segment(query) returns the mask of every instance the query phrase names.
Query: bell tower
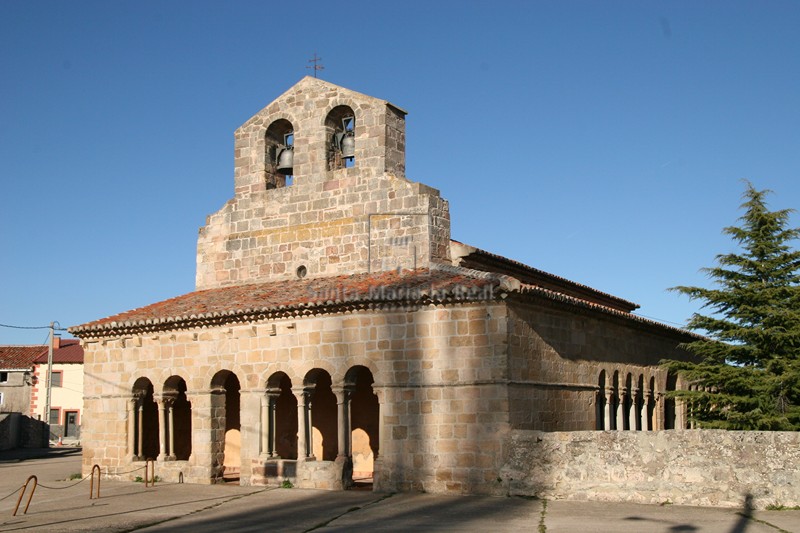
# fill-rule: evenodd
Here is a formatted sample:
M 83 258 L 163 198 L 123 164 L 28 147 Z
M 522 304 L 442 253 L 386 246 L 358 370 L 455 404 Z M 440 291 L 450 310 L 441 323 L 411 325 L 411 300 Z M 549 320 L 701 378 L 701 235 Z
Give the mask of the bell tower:
M 428 267 L 431 262 L 449 263 L 449 207 L 438 191 L 405 178 L 405 111 L 386 101 L 371 97 L 307 76 L 236 130 L 234 154 L 234 197 L 218 212 L 209 216 L 199 234 L 196 284 L 199 289 L 310 276 L 314 277 Z

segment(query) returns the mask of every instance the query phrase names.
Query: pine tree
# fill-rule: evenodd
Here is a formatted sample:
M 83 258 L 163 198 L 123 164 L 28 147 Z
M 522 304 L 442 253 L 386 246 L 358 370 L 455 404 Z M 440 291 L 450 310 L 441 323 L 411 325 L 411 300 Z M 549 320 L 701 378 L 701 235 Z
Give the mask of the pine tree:
M 790 242 L 800 237 L 800 228 L 787 228 L 792 210 L 769 211 L 764 198 L 772 191 L 758 191 L 747 181 L 740 226 L 727 227 L 723 231 L 739 245 L 740 253 L 721 254 L 716 257 L 717 267 L 702 269 L 714 283 L 715 289 L 680 285 L 671 289 L 703 302 L 703 309 L 711 310 L 710 314 L 694 314 L 687 325 L 689 329 L 702 332 L 710 338 L 689 343 L 685 347 L 700 358 L 700 363 L 665 361 L 666 368 L 681 375 L 698 390 L 677 392 L 673 395 L 685 401 L 691 417 L 699 427 L 735 429 L 800 430 L 800 251 L 792 249 Z

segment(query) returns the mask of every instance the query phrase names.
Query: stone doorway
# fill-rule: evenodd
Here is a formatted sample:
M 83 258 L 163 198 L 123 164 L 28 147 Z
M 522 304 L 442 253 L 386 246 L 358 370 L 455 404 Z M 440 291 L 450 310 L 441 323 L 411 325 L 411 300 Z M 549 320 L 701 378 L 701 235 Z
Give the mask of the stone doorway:
M 298 459 L 298 404 L 297 399 L 292 392 L 292 381 L 284 372 L 277 372 L 269 378 L 267 385 L 267 408 L 266 427 L 261 430 L 266 433 L 266 439 L 262 452 L 271 458 L 294 460 Z
M 152 383 L 149 379 L 142 377 L 136 380 L 132 389 L 133 409 L 131 416 L 133 421 L 132 452 L 133 460 L 155 460 L 159 454 L 159 420 L 158 407 L 154 398 L 154 388 Z
M 176 460 L 183 461 L 188 460 L 192 451 L 192 439 L 191 402 L 188 401 L 186 380 L 179 376 L 171 376 L 164 384 L 162 399 L 164 419 L 159 422 L 164 423 L 164 440 L 161 445 L 167 455 L 163 459 L 172 461 Z
M 345 380 L 346 388 L 349 392 L 350 434 L 350 453 L 352 461 L 352 486 L 356 489 L 371 490 L 373 486 L 374 472 L 374 463 L 378 456 L 379 450 L 379 403 L 372 386 L 374 382 L 373 376 L 370 370 L 363 366 L 355 366 L 348 371 Z
M 334 461 L 339 453 L 337 436 L 338 432 L 337 399 L 331 388 L 332 383 L 330 374 L 323 369 L 313 369 L 306 376 L 304 383 L 307 398 L 307 414 L 309 422 L 306 426 L 310 429 L 308 433 L 307 450 L 308 456 L 323 461 Z
M 240 382 L 235 374 L 226 370 L 217 373 L 212 380 L 211 387 L 211 409 L 212 483 L 239 483 L 241 468 L 241 434 L 240 411 Z

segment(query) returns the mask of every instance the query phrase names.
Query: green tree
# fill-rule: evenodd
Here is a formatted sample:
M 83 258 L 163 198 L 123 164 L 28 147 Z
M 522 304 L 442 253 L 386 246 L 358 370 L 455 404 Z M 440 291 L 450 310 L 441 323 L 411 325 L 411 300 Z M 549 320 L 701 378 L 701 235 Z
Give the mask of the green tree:
M 673 396 L 683 399 L 689 407 L 689 414 L 699 427 L 735 429 L 800 430 L 800 251 L 791 248 L 791 242 L 800 236 L 800 228 L 787 228 L 792 210 L 769 211 L 764 198 L 772 191 L 758 191 L 747 181 L 740 226 L 727 227 L 723 231 L 739 245 L 740 253 L 719 254 L 716 258 L 717 267 L 702 269 L 714 283 L 714 288 L 679 286 L 671 289 L 703 303 L 702 308 L 711 314 L 694 313 L 687 328 L 703 333 L 709 337 L 684 345 L 701 360 L 696 363 L 664 361 L 666 368 L 681 375 L 698 390 L 676 392 Z

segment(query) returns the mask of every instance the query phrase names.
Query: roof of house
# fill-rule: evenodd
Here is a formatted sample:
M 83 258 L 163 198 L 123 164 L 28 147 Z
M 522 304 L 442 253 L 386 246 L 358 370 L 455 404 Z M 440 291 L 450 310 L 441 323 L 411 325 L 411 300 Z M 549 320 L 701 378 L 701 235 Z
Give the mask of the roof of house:
M 69 328 L 71 333 L 82 338 L 93 338 L 277 319 L 365 309 L 458 302 L 497 300 L 513 295 L 524 300 L 542 299 L 572 308 L 601 313 L 681 335 L 689 335 L 685 331 L 662 324 L 598 302 L 536 285 L 523 283 L 512 276 L 446 265 L 435 265 L 430 269 L 405 270 L 310 279 L 298 279 L 225 287 L 196 291 L 133 310 Z
M 63 339 L 59 341 L 61 346 L 53 351 L 53 363 L 59 364 L 84 363 L 84 351 L 78 339 Z M 45 347 L 44 352 L 34 361 L 38 364 L 47 364 L 48 358 L 47 347 Z
M 523 283 L 537 286 L 625 312 L 631 312 L 640 307 L 638 304 L 573 281 L 530 266 L 518 261 L 451 239 L 456 246 L 455 251 L 461 254 L 456 259 L 459 265 L 468 268 L 505 274 L 515 277 Z
M 4 346 L 0 346 L 0 369 L 27 369 L 32 367 L 35 361 L 42 353 L 47 354 L 47 346 L 37 345 L 8 345 Z
M 503 284 L 504 277 L 453 267 L 396 271 L 310 279 L 297 279 L 217 288 L 197 291 L 85 324 L 68 328 L 70 332 L 81 337 L 92 337 L 112 332 L 155 331 L 164 329 L 166 324 L 179 327 L 189 327 L 249 320 L 311 315 L 331 311 L 390 305 L 394 306 L 415 303 L 457 301 L 490 299 L 495 290 Z
M 47 364 L 48 358 L 48 345 L 7 345 L 0 347 L 0 369 L 29 369 L 35 364 Z M 62 339 L 58 341 L 60 346 L 53 350 L 53 364 L 84 363 L 84 352 L 79 339 Z

